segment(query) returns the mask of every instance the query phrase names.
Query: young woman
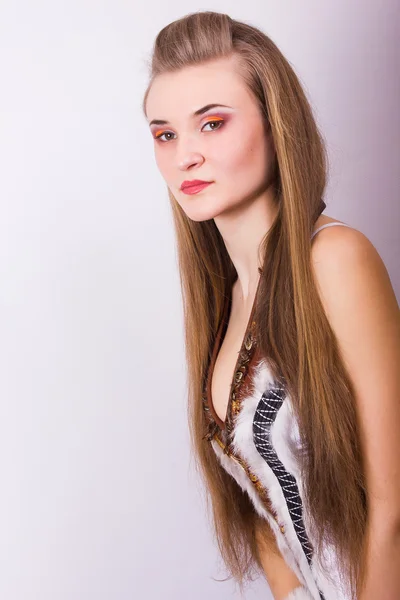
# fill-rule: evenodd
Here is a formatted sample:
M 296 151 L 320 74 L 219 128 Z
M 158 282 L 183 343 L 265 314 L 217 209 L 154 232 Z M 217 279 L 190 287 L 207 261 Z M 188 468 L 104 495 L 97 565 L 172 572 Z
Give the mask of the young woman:
M 254 567 L 265 574 L 275 599 L 386 600 L 400 598 L 400 494 L 398 466 L 400 455 L 400 324 L 398 304 L 385 267 L 372 243 L 358 230 L 323 214 L 327 169 L 326 150 L 299 80 L 277 47 L 262 31 L 217 12 L 196 12 L 170 24 L 157 35 L 152 56 L 150 81 L 142 104 L 154 141 L 156 163 L 167 185 L 175 223 L 184 305 L 189 391 L 189 424 L 196 456 L 211 502 L 216 535 L 223 560 L 241 588 Z

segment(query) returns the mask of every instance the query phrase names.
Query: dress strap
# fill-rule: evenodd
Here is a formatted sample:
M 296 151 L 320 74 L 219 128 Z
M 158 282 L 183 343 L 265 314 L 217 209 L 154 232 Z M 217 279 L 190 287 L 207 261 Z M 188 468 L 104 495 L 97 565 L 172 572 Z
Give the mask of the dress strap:
M 348 227 L 350 227 L 350 226 L 344 223 L 340 222 L 330 222 L 332 223 L 328 223 L 321 226 L 316 230 L 313 233 L 311 237 L 311 239 L 321 230 L 327 227 L 333 226 L 336 225 L 340 225 Z

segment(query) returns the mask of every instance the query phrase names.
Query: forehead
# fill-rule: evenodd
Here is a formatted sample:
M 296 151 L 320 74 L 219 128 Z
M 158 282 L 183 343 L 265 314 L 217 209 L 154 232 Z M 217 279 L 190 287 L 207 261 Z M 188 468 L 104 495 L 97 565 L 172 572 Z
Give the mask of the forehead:
M 146 101 L 146 111 L 148 120 L 157 119 L 171 119 L 191 115 L 196 109 L 211 103 L 219 103 L 231 106 L 235 108 L 244 108 L 250 104 L 254 104 L 254 100 L 239 73 L 237 64 L 230 58 L 225 58 L 198 65 L 186 67 L 175 72 L 160 74 L 153 81 Z

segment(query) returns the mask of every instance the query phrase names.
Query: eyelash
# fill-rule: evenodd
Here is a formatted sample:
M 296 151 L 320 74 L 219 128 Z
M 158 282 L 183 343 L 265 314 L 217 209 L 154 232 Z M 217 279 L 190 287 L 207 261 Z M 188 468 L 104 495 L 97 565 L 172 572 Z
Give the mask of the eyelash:
M 203 127 L 207 125 L 218 123 L 217 124 L 222 126 L 211 130 L 212 131 L 220 130 L 224 123 L 224 120 L 220 119 L 216 120 L 211 120 L 206 122 Z M 158 135 L 159 136 L 154 136 L 155 139 L 160 141 L 161 143 L 165 143 L 171 140 L 163 140 L 163 142 L 160 138 L 164 135 L 168 133 L 173 133 L 168 131 L 165 131 Z

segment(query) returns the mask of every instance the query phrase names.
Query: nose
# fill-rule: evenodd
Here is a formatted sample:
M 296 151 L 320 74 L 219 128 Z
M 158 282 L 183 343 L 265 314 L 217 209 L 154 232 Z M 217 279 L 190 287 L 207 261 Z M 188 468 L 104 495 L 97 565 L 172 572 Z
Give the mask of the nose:
M 199 166 L 203 164 L 204 160 L 204 158 L 200 153 L 196 152 L 189 152 L 179 163 L 179 169 L 183 171 L 188 169 L 192 167 L 193 166 Z

